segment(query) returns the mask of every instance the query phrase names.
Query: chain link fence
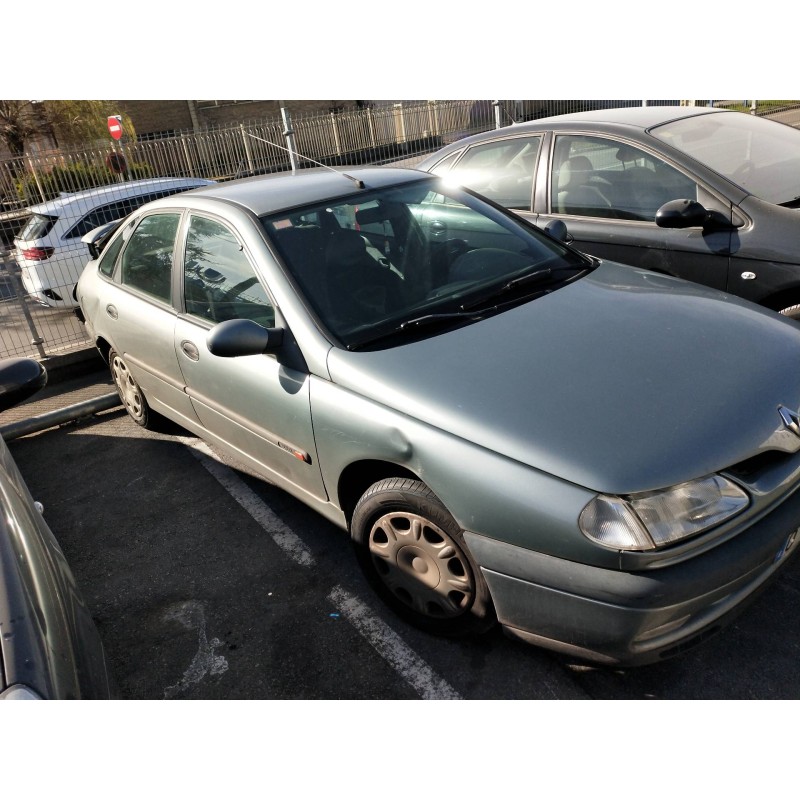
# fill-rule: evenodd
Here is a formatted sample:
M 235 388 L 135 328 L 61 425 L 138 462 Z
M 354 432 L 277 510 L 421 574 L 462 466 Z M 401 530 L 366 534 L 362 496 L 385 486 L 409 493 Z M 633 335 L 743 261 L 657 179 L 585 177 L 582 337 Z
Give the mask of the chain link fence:
M 246 121 L 200 132 L 186 131 L 168 137 L 114 142 L 78 151 L 54 151 L 0 162 L 0 325 L 0 357 L 25 356 L 44 358 L 90 345 L 66 298 L 60 307 L 47 307 L 34 300 L 32 278 L 22 272 L 13 253 L 13 238 L 27 225 L 29 237 L 45 228 L 37 231 L 31 208 L 61 196 L 101 186 L 111 186 L 105 217 L 127 213 L 123 193 L 127 182 L 165 177 L 209 179 L 219 181 L 322 164 L 332 167 L 400 163 L 411 166 L 449 142 L 474 133 L 532 119 L 589 109 L 649 105 L 723 105 L 752 113 L 771 113 L 783 106 L 756 101 L 613 101 L 583 100 L 539 101 L 533 100 L 461 101 L 382 103 L 355 110 L 289 117 L 285 109 L 280 117 Z M 83 262 L 89 258 L 81 242 L 77 215 L 70 234 Z M 30 256 L 48 258 L 47 248 L 31 248 Z M 101 214 L 92 219 L 98 225 L 107 220 Z M 75 278 L 64 276 L 61 285 Z M 113 203 L 116 186 L 120 195 Z

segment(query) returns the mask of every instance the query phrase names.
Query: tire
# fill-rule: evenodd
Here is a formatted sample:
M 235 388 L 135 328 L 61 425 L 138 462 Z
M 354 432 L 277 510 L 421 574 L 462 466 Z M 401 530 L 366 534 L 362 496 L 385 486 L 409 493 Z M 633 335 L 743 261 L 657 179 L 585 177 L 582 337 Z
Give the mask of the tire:
M 156 421 L 157 415 L 151 411 L 142 391 L 129 371 L 125 362 L 116 351 L 110 350 L 108 361 L 112 377 L 121 400 L 130 417 L 140 426 L 147 429 L 157 429 Z
M 384 602 L 400 616 L 415 626 L 432 633 L 453 637 L 484 633 L 496 623 L 496 616 L 486 582 L 464 543 L 462 531 L 439 499 L 425 484 L 411 479 L 391 478 L 376 483 L 362 496 L 355 508 L 351 524 L 351 535 L 359 563 L 368 581 Z

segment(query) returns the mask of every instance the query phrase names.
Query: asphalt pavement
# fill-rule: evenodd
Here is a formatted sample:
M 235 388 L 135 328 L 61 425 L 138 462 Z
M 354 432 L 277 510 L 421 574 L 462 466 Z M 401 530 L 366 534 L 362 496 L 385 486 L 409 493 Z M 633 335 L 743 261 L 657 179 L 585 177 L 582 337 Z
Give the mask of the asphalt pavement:
M 32 400 L 1 415 L 0 426 L 40 419 L 36 432 L 14 438 L 8 444 L 35 498 L 43 503 L 45 518 L 61 544 L 100 631 L 121 699 L 797 699 L 800 695 L 800 640 L 796 623 L 800 609 L 800 560 L 792 559 L 777 578 L 733 624 L 695 650 L 660 664 L 628 670 L 586 668 L 539 649 L 506 639 L 498 630 L 479 640 L 449 640 L 429 636 L 401 622 L 374 597 L 357 568 L 347 535 L 282 491 L 258 478 L 178 428 L 160 435 L 138 428 L 119 406 L 85 417 L 80 409 L 115 390 L 106 370 L 96 354 L 82 364 L 83 375 L 64 373 Z M 48 417 L 62 408 L 75 408 L 74 419 L 47 428 Z

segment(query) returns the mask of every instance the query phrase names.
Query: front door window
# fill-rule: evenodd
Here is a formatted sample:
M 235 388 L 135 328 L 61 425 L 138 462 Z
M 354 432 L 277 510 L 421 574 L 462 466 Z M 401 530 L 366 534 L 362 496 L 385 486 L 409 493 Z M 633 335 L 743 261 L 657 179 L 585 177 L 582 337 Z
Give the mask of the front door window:
M 563 135 L 556 138 L 551 177 L 551 212 L 559 214 L 654 222 L 656 212 L 667 201 L 677 199 L 697 199 L 697 184 L 681 172 L 662 160 L 643 150 L 618 140 L 584 135 Z

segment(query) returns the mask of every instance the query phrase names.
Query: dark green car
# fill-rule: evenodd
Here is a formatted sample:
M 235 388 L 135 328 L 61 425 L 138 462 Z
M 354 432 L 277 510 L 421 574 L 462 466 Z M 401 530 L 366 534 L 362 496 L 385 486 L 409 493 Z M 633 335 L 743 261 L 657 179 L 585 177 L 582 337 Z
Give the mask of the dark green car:
M 640 663 L 670 656 L 715 630 L 785 563 L 800 525 L 800 372 L 788 367 L 800 358 L 800 326 L 770 311 L 682 280 L 585 256 L 481 197 L 415 170 L 363 169 L 346 174 L 317 170 L 224 183 L 151 203 L 129 217 L 78 281 L 77 295 L 89 335 L 109 364 L 121 397 L 135 422 L 148 427 L 167 417 L 214 444 L 349 531 L 360 563 L 379 595 L 404 618 L 444 636 L 483 632 L 498 621 L 510 635 L 576 656 L 608 663 Z

